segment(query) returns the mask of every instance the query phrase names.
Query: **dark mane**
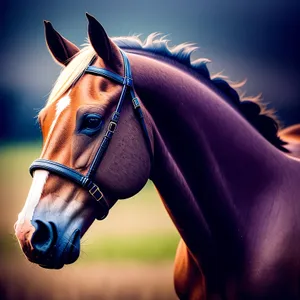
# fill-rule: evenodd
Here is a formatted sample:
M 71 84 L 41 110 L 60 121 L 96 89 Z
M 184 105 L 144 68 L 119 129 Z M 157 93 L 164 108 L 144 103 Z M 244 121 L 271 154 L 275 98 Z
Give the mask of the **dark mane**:
M 208 59 L 202 58 L 192 61 L 191 57 L 192 53 L 198 48 L 194 44 L 184 43 L 171 48 L 167 45 L 169 41 L 165 37 L 157 33 L 153 33 L 148 36 L 143 43 L 138 36 L 122 37 L 113 38 L 114 42 L 121 48 L 133 52 L 137 52 L 157 56 L 163 60 L 167 60 L 171 63 L 181 64 L 180 66 L 201 78 L 203 78 L 224 95 L 226 100 L 238 111 L 243 115 L 246 120 L 256 128 L 258 132 L 268 140 L 272 144 L 283 152 L 290 152 L 283 146 L 287 143 L 283 141 L 278 137 L 279 124 L 273 113 L 266 110 L 259 97 L 253 98 L 247 98 L 239 95 L 239 94 L 235 88 L 244 84 L 234 86 L 227 81 L 226 77 L 219 75 L 212 77 L 207 67 Z

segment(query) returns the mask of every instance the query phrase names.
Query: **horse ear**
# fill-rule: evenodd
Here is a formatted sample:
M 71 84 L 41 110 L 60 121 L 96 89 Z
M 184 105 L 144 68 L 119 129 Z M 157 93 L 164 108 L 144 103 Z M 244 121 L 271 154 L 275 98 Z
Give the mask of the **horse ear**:
M 88 20 L 88 36 L 91 44 L 98 56 L 102 58 L 105 64 L 113 68 L 114 68 L 121 64 L 120 58 L 120 54 L 118 48 L 111 40 L 108 36 L 101 24 L 90 14 L 86 13 L 86 16 Z
M 73 43 L 66 39 L 57 32 L 49 21 L 44 21 L 46 43 L 50 52 L 55 60 L 59 63 L 65 66 L 69 63 L 72 57 L 80 51 L 80 49 L 75 45 Z

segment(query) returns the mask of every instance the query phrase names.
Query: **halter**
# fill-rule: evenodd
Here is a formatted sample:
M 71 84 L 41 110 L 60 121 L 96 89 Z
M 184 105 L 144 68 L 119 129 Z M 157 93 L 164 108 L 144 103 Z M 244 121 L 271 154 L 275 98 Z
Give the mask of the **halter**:
M 104 136 L 86 175 L 84 175 L 71 168 L 57 162 L 45 159 L 36 159 L 31 165 L 29 170 L 32 177 L 35 170 L 45 170 L 65 178 L 86 190 L 96 200 L 97 210 L 99 206 L 99 212 L 103 212 L 103 214 L 96 213 L 96 218 L 100 220 L 104 219 L 108 214 L 110 208 L 105 198 L 98 185 L 94 181 L 95 174 L 105 154 L 111 140 L 116 130 L 124 100 L 128 90 L 129 90 L 132 101 L 133 107 L 140 123 L 142 130 L 150 156 L 151 162 L 153 155 L 149 136 L 144 119 L 144 116 L 138 99 L 135 94 L 130 64 L 126 54 L 121 50 L 124 66 L 124 77 L 105 69 L 92 66 L 88 66 L 85 71 L 86 73 L 105 77 L 123 86 L 119 100 L 116 109 L 113 113 Z

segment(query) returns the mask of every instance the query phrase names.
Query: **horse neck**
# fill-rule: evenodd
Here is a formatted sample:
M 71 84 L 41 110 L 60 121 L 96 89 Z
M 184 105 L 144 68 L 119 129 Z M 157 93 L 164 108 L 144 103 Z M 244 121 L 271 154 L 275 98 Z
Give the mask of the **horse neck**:
M 258 196 L 272 185 L 279 175 L 279 170 L 286 157 L 265 140 L 253 127 L 218 95 L 211 87 L 176 67 L 152 58 L 140 55 L 130 54 L 136 91 L 153 121 L 155 144 L 154 155 L 155 155 L 152 179 L 159 192 L 170 215 L 179 231 L 189 247 L 196 256 L 210 256 L 213 243 L 223 241 L 228 245 L 239 240 L 249 210 L 255 201 L 261 201 Z M 197 253 L 201 249 L 202 253 Z

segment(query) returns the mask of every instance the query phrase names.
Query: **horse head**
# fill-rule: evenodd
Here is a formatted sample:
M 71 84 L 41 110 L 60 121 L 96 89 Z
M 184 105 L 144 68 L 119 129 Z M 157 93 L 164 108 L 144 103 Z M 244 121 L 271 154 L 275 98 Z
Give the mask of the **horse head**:
M 96 218 L 103 219 L 117 200 L 131 197 L 142 189 L 150 175 L 151 163 L 149 152 L 152 142 L 151 127 L 146 115 L 145 121 L 138 98 L 134 90 L 129 61 L 126 56 L 107 35 L 104 29 L 94 17 L 88 15 L 88 35 L 90 44 L 81 50 L 54 30 L 50 22 L 45 22 L 45 32 L 47 45 L 52 56 L 63 68 L 45 107 L 41 110 L 38 116 L 43 138 L 43 146 L 41 156 L 31 167 L 33 181 L 25 204 L 15 225 L 16 235 L 23 251 L 29 260 L 47 268 L 61 268 L 66 264 L 73 263 L 80 255 L 80 239 Z

